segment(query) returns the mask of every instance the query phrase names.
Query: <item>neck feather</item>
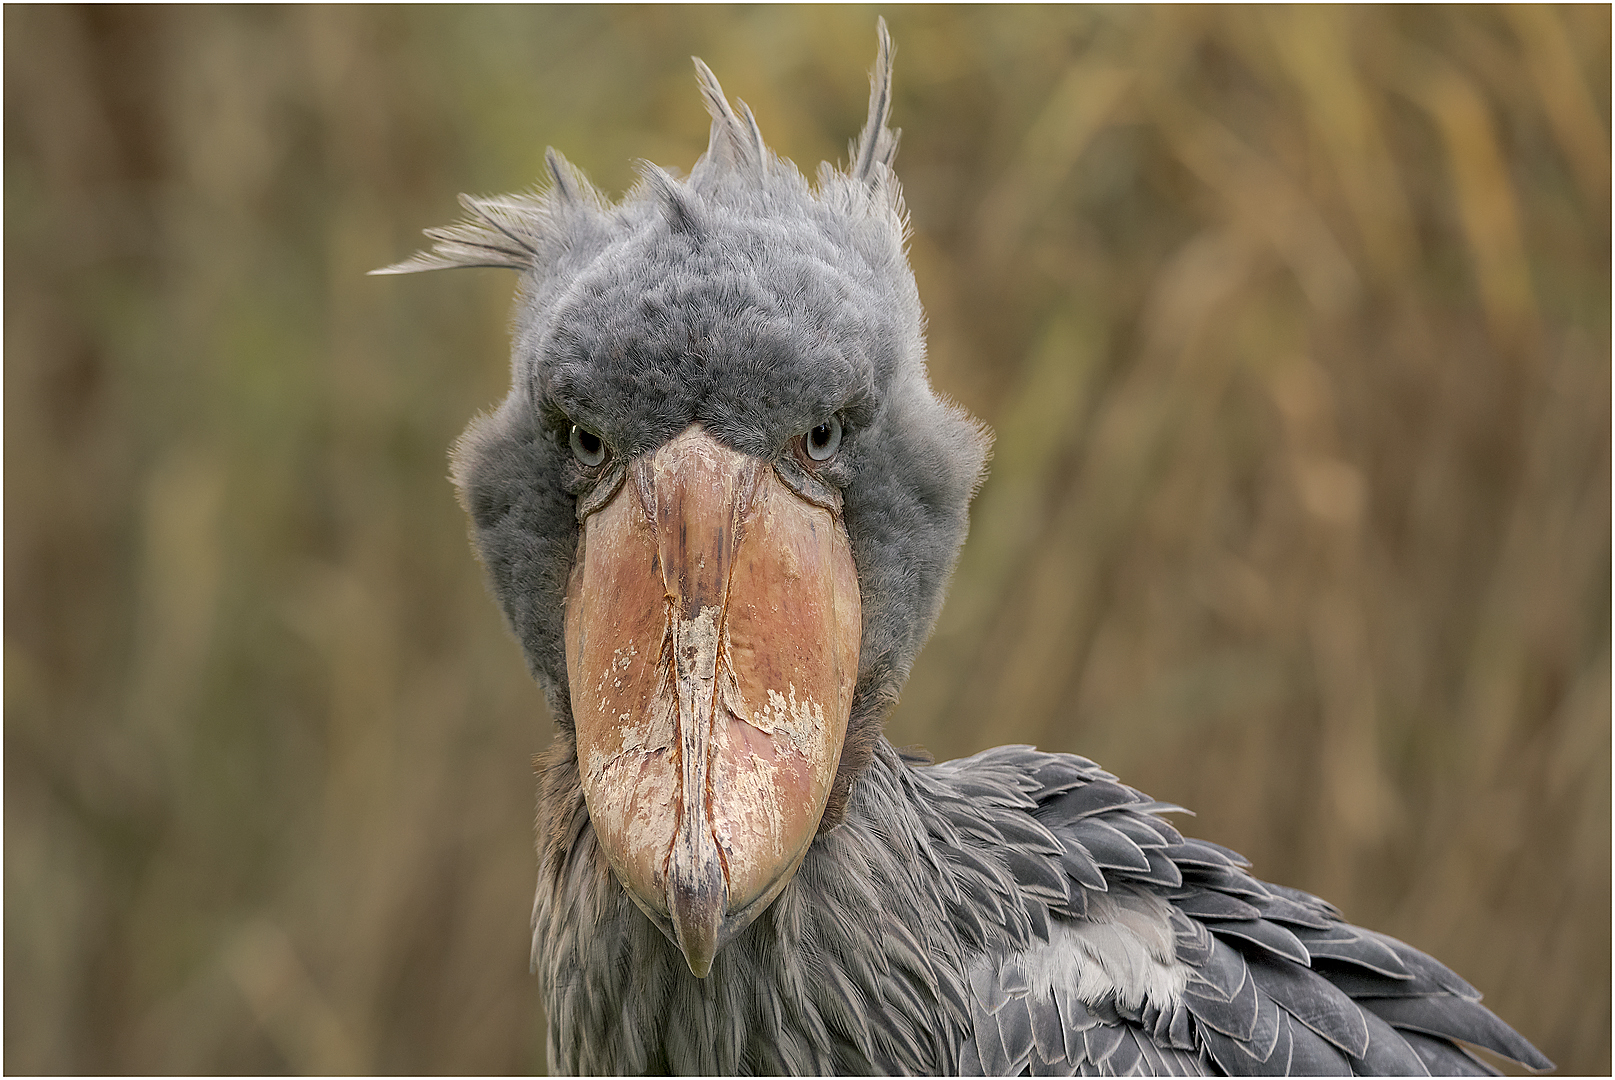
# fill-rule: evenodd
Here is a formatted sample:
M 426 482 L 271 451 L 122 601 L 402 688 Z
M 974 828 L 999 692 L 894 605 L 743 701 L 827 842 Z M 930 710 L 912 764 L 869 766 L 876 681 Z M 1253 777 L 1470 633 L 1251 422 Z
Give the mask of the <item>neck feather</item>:
M 819 835 L 796 875 L 768 910 L 718 954 L 708 978 L 695 979 L 678 951 L 627 898 L 597 844 L 578 785 L 576 757 L 564 739 L 543 765 L 542 808 L 547 825 L 540 839 L 540 878 L 534 913 L 534 966 L 543 984 L 550 1021 L 550 1066 L 571 1073 L 675 1072 L 704 1074 L 953 1073 L 969 1022 L 965 976 L 970 961 L 952 911 L 960 898 L 935 847 L 946 826 L 926 796 L 924 779 L 882 738 L 848 797 L 842 824 Z

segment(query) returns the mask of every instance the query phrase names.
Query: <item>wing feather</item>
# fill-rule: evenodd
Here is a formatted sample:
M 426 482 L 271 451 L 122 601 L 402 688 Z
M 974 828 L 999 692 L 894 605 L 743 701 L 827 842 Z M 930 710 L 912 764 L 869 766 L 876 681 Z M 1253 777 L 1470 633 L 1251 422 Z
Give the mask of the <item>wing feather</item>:
M 1088 1028 L 1083 1034 L 1086 1044 L 1086 1058 L 1097 1064 L 1104 1064 L 1120 1044 L 1125 1035 L 1125 1030 L 1122 1024 L 1096 1024 Z
M 1072 829 L 1073 834 L 1091 854 L 1098 867 L 1147 872 L 1150 868 L 1149 861 L 1142 849 L 1124 834 L 1098 817 L 1090 817 L 1073 824 Z
M 1108 1073 L 1117 1076 L 1127 1076 L 1144 1074 L 1143 1059 L 1138 1040 L 1139 1030 L 1129 1025 L 1116 1027 L 1120 1037 L 1106 1064 Z
M 1299 963 L 1268 956 L 1251 956 L 1246 958 L 1249 970 L 1257 985 L 1300 1022 L 1330 1041 L 1351 1056 L 1361 1058 L 1367 1052 L 1369 1044 L 1368 1026 L 1361 1009 L 1346 995 L 1326 980 Z
M 1337 909 L 1309 894 L 1256 880 L 1239 854 L 1209 842 L 1186 838 L 1153 814 L 1175 808 L 1152 802 L 1086 761 L 1009 747 L 922 771 L 945 820 L 936 844 L 960 908 L 955 922 L 1008 950 L 972 966 L 966 990 L 973 1034 L 964 1040 L 959 1068 L 994 1073 L 1029 1071 L 1035 1075 L 1222 1072 L 1237 1074 L 1419 1074 L 1485 1070 L 1455 1039 L 1487 1047 L 1539 1069 L 1548 1061 L 1480 1004 L 1475 989 L 1443 965 L 1399 941 L 1343 922 Z
M 1270 954 L 1302 964 L 1310 963 L 1310 955 L 1307 949 L 1295 935 L 1279 924 L 1258 918 L 1249 920 L 1225 920 L 1210 924 L 1209 928 L 1213 934 L 1228 937 L 1235 937 L 1259 946 Z
M 1032 1023 L 1026 996 L 1013 996 L 995 1016 L 1010 1074 L 1018 1074 L 1026 1064 L 1034 1046 Z
M 1042 1058 L 1051 1063 L 1064 1061 L 1066 1057 L 1066 1047 L 1061 1014 L 1051 990 L 1039 990 L 1032 993 L 1028 999 L 1029 1016 L 1031 1021 L 1034 1044 Z
M 1446 1040 L 1409 1031 L 1402 1035 L 1430 1076 L 1502 1075 L 1500 1073 L 1461 1047 Z
M 1552 1068 L 1552 1064 L 1529 1043 L 1476 1001 L 1454 996 L 1360 998 L 1360 1003 L 1394 1027 L 1452 1039 L 1460 1039 L 1489 1049 L 1537 1070 Z
M 1363 1009 L 1362 1014 L 1368 1033 L 1368 1043 L 1365 1053 L 1353 1058 L 1353 1071 L 1360 1075 L 1390 1076 L 1399 1075 L 1426 1075 L 1428 1070 L 1421 1058 L 1413 1049 L 1404 1035 L 1371 1012 Z

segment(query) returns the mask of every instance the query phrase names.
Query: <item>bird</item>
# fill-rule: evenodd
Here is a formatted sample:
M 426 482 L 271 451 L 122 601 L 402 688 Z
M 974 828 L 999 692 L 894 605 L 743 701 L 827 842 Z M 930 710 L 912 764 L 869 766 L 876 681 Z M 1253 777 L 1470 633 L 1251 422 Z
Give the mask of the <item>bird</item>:
M 943 764 L 893 746 L 881 730 L 938 615 L 988 457 L 990 432 L 929 384 L 921 302 L 907 256 L 908 217 L 893 166 L 900 132 L 890 127 L 894 47 L 881 20 L 866 121 L 843 166 L 823 164 L 812 182 L 767 146 L 754 115 L 696 58 L 697 81 L 711 119 L 709 145 L 686 177 L 644 162 L 636 186 L 614 203 L 551 148 L 546 186 L 518 195 L 461 198 L 465 218 L 428 234 L 432 247 L 375 274 L 490 266 L 517 270 L 510 393 L 470 425 L 452 450 L 452 474 L 488 582 L 557 723 L 554 744 L 541 758 L 532 960 L 547 1011 L 549 1067 L 566 1073 L 1103 1075 L 1492 1073 L 1468 1043 L 1541 1071 L 1552 1063 L 1480 1002 L 1480 993 L 1440 962 L 1391 937 L 1350 924 L 1326 900 L 1256 878 L 1234 850 L 1182 835 L 1167 817 L 1181 809 L 1149 798 L 1083 757 L 1007 745 Z

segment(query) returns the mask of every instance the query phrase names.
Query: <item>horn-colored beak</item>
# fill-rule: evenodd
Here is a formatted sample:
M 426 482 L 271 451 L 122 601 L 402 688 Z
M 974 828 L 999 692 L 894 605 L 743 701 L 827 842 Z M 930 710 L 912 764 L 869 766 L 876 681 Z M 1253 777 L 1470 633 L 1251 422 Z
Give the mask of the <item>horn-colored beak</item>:
M 583 791 L 598 839 L 629 895 L 682 950 L 693 973 L 704 978 L 717 950 L 769 905 L 794 873 L 816 833 L 838 764 L 856 677 L 861 628 L 860 598 L 847 535 L 838 512 L 807 500 L 786 486 L 767 462 L 730 450 L 695 424 L 656 451 L 630 463 L 621 489 L 585 521 L 566 599 L 566 654 Z

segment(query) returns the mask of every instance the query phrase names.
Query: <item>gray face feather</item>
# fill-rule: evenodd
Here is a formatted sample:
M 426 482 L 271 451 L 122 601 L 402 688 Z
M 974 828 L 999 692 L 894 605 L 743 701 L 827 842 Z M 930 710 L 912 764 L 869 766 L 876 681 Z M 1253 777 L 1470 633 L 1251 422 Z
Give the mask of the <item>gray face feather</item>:
M 437 247 L 387 272 L 500 265 L 521 270 L 510 394 L 497 410 L 473 423 L 455 452 L 455 476 L 496 594 L 562 727 L 571 726 L 561 629 L 563 592 L 576 548 L 577 506 L 621 478 L 612 467 L 593 485 L 574 464 L 567 433 L 574 423 L 603 438 L 616 464 L 653 450 L 693 422 L 736 450 L 780 461 L 791 439 L 836 415 L 846 428 L 842 449 L 822 477 L 840 489 L 862 595 L 864 621 L 858 686 L 840 770 L 824 825 L 837 823 L 851 780 L 867 761 L 882 721 L 934 620 L 966 527 L 966 506 L 981 476 L 988 440 L 983 428 L 933 393 L 926 374 L 922 311 L 904 249 L 906 223 L 900 190 L 890 167 L 898 139 L 888 124 L 892 51 L 883 24 L 868 118 L 845 171 L 823 165 L 815 185 L 767 149 L 748 108 L 732 109 L 709 71 L 697 60 L 698 79 L 713 120 L 709 147 L 686 181 L 646 164 L 640 184 L 613 206 L 551 150 L 551 186 L 543 194 L 462 200 L 474 216 L 454 227 L 429 232 Z

